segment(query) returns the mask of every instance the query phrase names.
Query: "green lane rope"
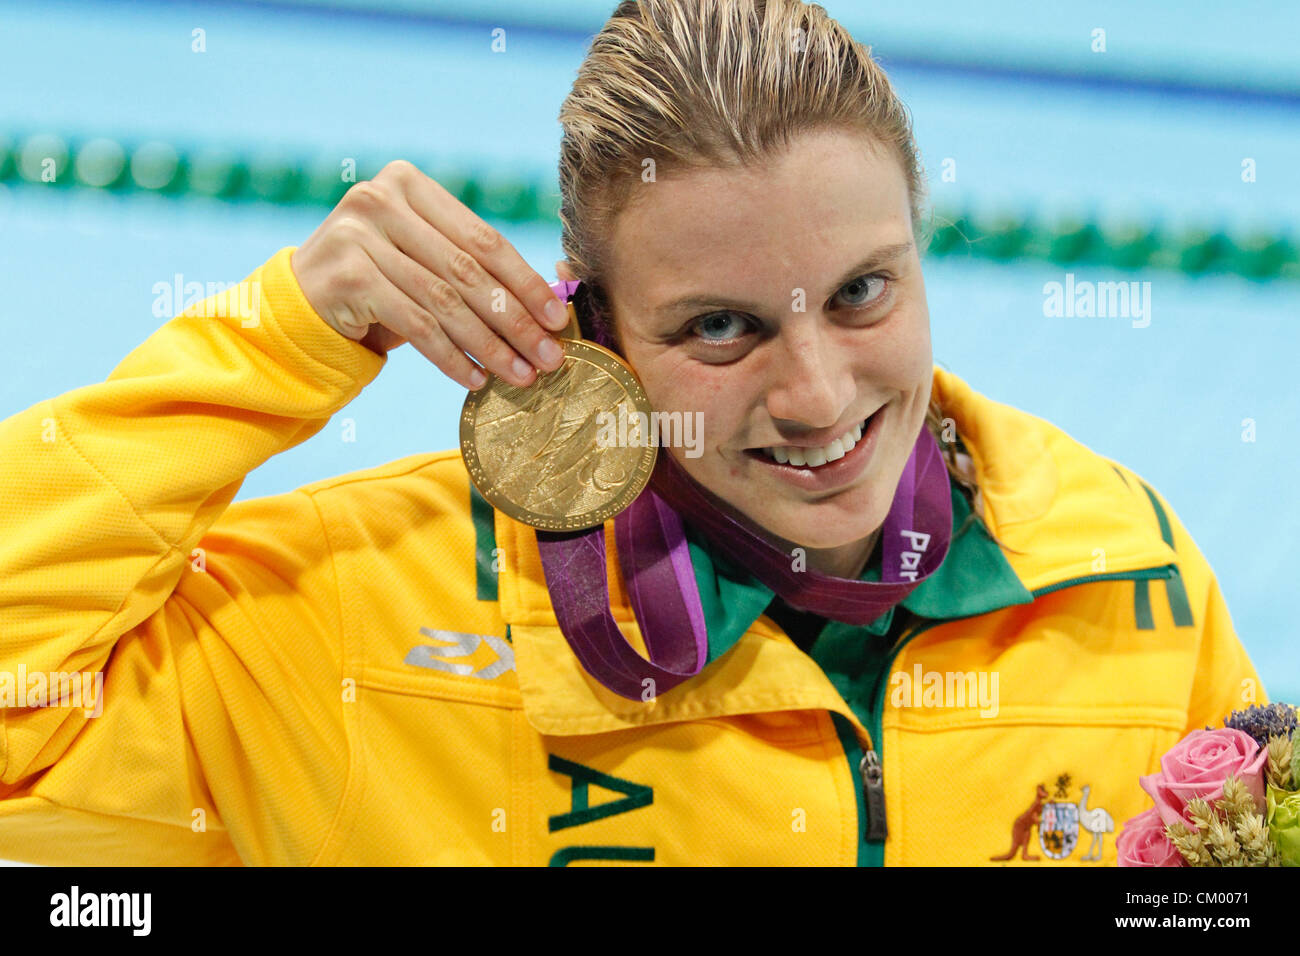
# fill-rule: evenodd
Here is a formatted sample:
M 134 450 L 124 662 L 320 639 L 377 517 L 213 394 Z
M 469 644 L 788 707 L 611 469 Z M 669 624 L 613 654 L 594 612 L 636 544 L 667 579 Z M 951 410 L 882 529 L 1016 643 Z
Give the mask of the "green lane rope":
M 75 141 L 48 132 L 19 138 L 0 135 L 0 181 L 46 188 L 78 188 L 124 193 L 151 193 L 170 196 L 200 196 L 225 200 L 333 206 L 355 182 L 374 177 L 379 165 L 361 163 L 353 179 L 344 179 L 343 162 L 336 154 L 303 161 L 268 152 L 243 153 L 215 148 L 184 149 L 156 141 L 127 145 L 105 138 Z M 1039 260 L 1062 264 L 1097 264 L 1125 269 L 1156 268 L 1192 275 L 1236 275 L 1250 278 L 1300 280 L 1300 253 L 1290 235 L 1261 231 L 1232 236 L 1221 230 L 1194 227 L 1170 229 L 1155 223 L 1100 223 L 1068 218 L 975 213 L 956 209 L 935 211 L 928 255 L 940 257 L 970 256 L 998 261 Z M 416 163 L 479 216 L 513 222 L 557 222 L 560 197 L 554 183 L 505 173 L 479 173 Z

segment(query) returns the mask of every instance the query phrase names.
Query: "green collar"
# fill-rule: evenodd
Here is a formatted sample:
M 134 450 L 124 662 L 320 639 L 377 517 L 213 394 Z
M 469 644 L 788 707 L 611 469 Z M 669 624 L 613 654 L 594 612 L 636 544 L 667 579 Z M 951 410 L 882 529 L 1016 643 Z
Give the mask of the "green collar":
M 954 482 L 951 489 L 953 512 L 953 534 L 948 553 L 939 568 L 917 586 L 900 604 L 918 617 L 940 620 L 970 616 L 1034 600 L 1003 556 L 1000 548 L 977 521 L 966 522 L 972 511 L 964 495 Z M 720 554 L 710 552 L 703 537 L 687 523 L 686 535 L 707 626 L 709 648 L 708 659 L 710 663 L 731 648 L 770 604 L 775 594 L 747 571 L 737 567 Z M 894 607 L 861 629 L 873 635 L 887 634 L 893 622 Z M 879 557 L 875 555 L 861 579 L 880 581 Z

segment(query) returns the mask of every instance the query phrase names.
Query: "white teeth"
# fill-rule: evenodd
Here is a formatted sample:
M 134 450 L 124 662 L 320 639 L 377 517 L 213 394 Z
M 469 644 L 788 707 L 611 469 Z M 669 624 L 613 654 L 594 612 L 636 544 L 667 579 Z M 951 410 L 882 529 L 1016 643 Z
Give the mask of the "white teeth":
M 770 446 L 762 449 L 765 454 L 780 463 L 798 466 L 816 467 L 843 457 L 854 448 L 861 439 L 864 432 L 863 423 L 859 422 L 841 437 L 820 448 L 802 448 L 791 446 Z

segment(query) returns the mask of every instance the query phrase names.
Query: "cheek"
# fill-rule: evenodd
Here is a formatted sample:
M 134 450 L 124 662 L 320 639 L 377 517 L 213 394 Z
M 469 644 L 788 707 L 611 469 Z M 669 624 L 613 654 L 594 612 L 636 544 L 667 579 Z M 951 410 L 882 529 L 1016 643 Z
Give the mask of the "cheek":
M 665 380 L 661 403 L 654 407 L 681 411 L 694 416 L 698 431 L 697 457 L 683 463 L 698 478 L 719 464 L 718 446 L 726 443 L 741 425 L 743 405 L 737 392 L 716 369 L 694 363 L 683 367 L 679 373 Z
M 645 356 L 635 368 L 653 409 L 661 411 L 681 411 L 692 415 L 696 424 L 690 456 L 683 447 L 663 448 L 660 453 L 670 453 L 687 474 L 706 486 L 716 485 L 724 473 L 734 477 L 743 471 L 738 462 L 730 461 L 717 450 L 742 431 L 746 408 L 752 407 L 737 380 L 734 369 L 687 360 L 666 352 L 654 357 Z
M 888 324 L 879 330 L 882 334 L 872 338 L 870 345 L 858 351 L 861 357 L 860 372 L 873 381 L 887 384 L 903 392 L 925 387 L 932 381 L 933 361 L 928 312 L 922 307 L 904 309 L 895 313 Z
M 657 410 L 703 411 L 710 419 L 729 406 L 735 407 L 735 390 L 729 386 L 729 380 L 722 367 L 705 365 L 687 360 L 669 350 L 657 355 L 645 356 L 634 367 L 653 408 Z M 725 399 L 732 395 L 730 402 Z

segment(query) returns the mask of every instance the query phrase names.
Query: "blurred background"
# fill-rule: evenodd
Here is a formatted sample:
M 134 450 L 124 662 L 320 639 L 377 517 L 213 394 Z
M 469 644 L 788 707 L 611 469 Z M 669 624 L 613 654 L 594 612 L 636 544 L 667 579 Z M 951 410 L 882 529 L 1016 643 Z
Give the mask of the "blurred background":
M 931 0 L 917 6 L 828 0 L 822 5 L 874 51 L 911 109 L 927 169 L 938 232 L 925 266 L 936 359 L 985 394 L 1051 421 L 1096 451 L 1126 464 L 1167 497 L 1217 572 L 1237 628 L 1272 696 L 1300 703 L 1293 598 L 1300 514 L 1291 484 L 1299 404 L 1290 353 L 1299 341 L 1300 8 L 1253 2 L 1154 4 Z M 0 2 L 0 323 L 4 338 L 0 418 L 106 375 L 159 325 L 157 283 L 239 282 L 283 246 L 302 244 L 341 193 L 340 163 L 353 158 L 363 179 L 394 158 L 410 159 L 500 228 L 535 269 L 551 280 L 560 250 L 557 216 L 558 110 L 590 41 L 615 0 L 314 2 L 46 2 L 36 5 Z M 238 497 L 263 496 L 413 454 L 455 446 L 463 392 L 408 346 L 393 353 L 383 374 L 320 434 L 250 473 Z M 1077 281 L 1150 283 L 1146 319 L 1047 315 L 1044 285 Z M 58 182 L 40 182 L 40 157 L 56 156 Z

